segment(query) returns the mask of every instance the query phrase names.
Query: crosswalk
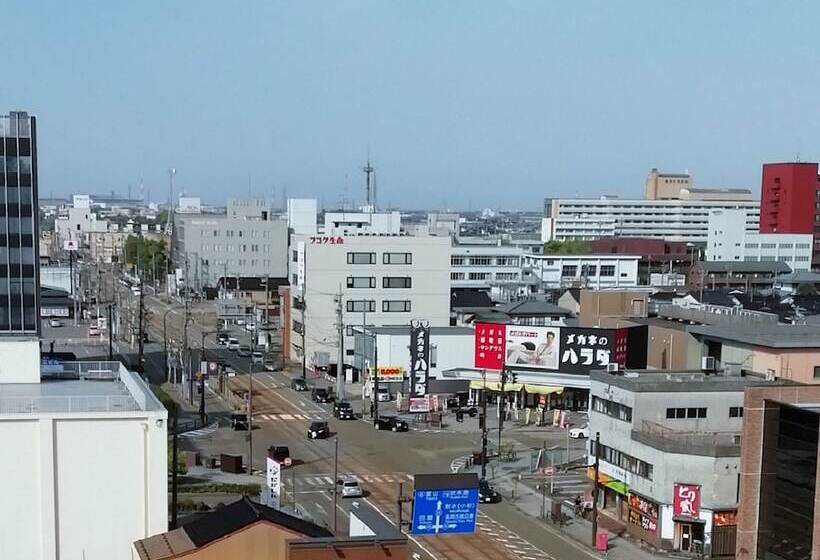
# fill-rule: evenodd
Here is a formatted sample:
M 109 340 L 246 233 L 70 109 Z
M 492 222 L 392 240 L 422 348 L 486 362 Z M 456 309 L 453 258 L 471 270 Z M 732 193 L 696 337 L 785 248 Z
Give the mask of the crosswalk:
M 586 469 L 574 469 L 563 473 L 559 472 L 552 477 L 543 477 L 539 482 L 545 483 L 548 489 L 552 486 L 553 494 L 557 496 L 566 497 L 582 495 L 590 488 L 590 482 L 586 475 Z
M 476 523 L 476 530 L 485 534 L 500 544 L 517 560 L 555 560 L 555 557 L 539 549 L 529 542 L 504 526 L 486 514 L 479 512 Z
M 321 414 L 315 413 L 304 414 L 296 413 L 291 414 L 289 413 L 263 413 L 263 414 L 254 414 L 254 421 L 260 421 L 260 420 L 277 422 L 282 421 L 317 421 L 326 420 L 327 418 Z
M 353 478 L 361 484 L 390 484 L 407 483 L 413 481 L 413 475 L 406 473 L 388 473 L 382 474 L 345 475 L 345 477 Z M 297 476 L 296 475 L 295 480 L 297 488 L 326 489 L 333 486 L 333 476 L 326 474 Z M 286 476 L 282 478 L 287 481 L 288 477 Z

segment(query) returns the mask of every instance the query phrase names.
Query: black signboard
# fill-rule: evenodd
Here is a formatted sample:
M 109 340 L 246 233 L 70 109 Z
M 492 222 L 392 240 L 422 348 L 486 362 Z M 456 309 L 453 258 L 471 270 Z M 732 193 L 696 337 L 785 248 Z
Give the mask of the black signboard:
M 427 392 L 429 376 L 430 346 L 429 336 L 430 332 L 429 326 L 418 321 L 411 322 L 410 341 L 410 366 L 411 388 L 411 396 L 418 397 L 425 396 Z

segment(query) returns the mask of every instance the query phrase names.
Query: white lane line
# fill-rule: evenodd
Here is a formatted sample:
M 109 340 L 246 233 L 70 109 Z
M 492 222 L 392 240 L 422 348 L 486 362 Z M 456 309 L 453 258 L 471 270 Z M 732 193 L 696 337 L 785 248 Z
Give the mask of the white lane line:
M 426 547 L 417 539 L 413 536 L 409 534 L 405 535 L 419 548 L 429 556 L 431 560 L 438 560 L 438 558 Z M 367 498 L 364 498 L 363 501 L 369 505 L 386 519 L 390 523 L 394 522 L 386 515 Z

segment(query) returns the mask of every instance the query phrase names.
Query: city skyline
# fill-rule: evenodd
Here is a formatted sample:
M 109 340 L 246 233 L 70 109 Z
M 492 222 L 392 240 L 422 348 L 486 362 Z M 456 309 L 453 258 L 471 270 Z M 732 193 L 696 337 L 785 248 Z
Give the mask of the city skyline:
M 818 43 L 809 28 L 819 9 L 813 6 L 786 12 L 755 1 L 742 14 L 728 6 L 711 6 L 708 14 L 668 5 L 649 11 L 644 3 L 599 4 L 586 11 L 532 3 L 503 6 L 470 3 L 394 5 L 368 1 L 317 6 L 252 3 L 227 13 L 214 3 L 144 3 L 126 8 L 70 6 L 48 1 L 49 18 L 16 0 L 7 7 L 8 19 L 19 23 L 3 32 L 27 70 L 8 88 L 0 89 L 0 104 L 11 110 L 25 110 L 42 117 L 41 150 L 47 156 L 40 171 L 42 195 L 138 190 L 141 181 L 154 201 L 167 201 L 167 169 L 177 168 L 176 189 L 219 203 L 226 192 L 314 197 L 335 208 L 342 198 L 362 200 L 364 190 L 361 169 L 369 154 L 377 170 L 381 204 L 404 207 L 538 209 L 544 197 L 592 196 L 601 193 L 640 198 L 644 176 L 653 167 L 672 172 L 691 171 L 697 186 L 759 188 L 762 162 L 820 159 L 820 146 L 813 145 L 820 123 L 804 111 L 820 91 L 818 81 L 803 77 Z M 79 156 L 79 146 L 94 145 L 94 166 Z M 776 55 L 767 49 L 772 40 L 779 44 Z

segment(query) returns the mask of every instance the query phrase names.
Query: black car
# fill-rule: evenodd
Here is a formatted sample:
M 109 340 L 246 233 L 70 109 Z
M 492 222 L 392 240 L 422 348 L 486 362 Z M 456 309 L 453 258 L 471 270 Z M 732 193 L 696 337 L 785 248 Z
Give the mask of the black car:
M 308 390 L 308 386 L 306 381 L 301 378 L 295 378 L 291 380 L 291 389 L 296 391 L 303 392 Z
M 273 445 L 269 447 L 268 453 L 270 457 L 275 461 L 279 463 L 284 466 L 291 466 L 292 460 L 290 456 L 289 447 L 280 445 Z
M 376 430 L 390 430 L 394 432 L 408 431 L 409 427 L 406 421 L 402 420 L 395 416 L 389 415 L 380 415 L 378 419 L 373 423 Z
M 322 439 L 326 438 L 330 436 L 329 424 L 325 421 L 317 421 L 311 423 L 308 429 L 307 434 L 308 439 Z
M 315 402 L 320 403 L 327 403 L 331 402 L 332 398 L 330 394 L 326 388 L 314 388 L 312 392 L 312 398 Z
M 496 503 L 501 502 L 502 498 L 500 494 L 494 488 L 491 484 L 485 480 L 481 480 L 479 483 L 479 503 Z
M 333 413 L 335 417 L 342 420 L 346 420 L 355 419 L 354 412 L 349 402 L 345 401 L 341 401 L 334 404 Z
M 248 422 L 247 415 L 243 413 L 235 413 L 231 415 L 231 426 L 233 430 L 238 431 L 246 431 L 248 428 Z
M 228 334 L 223 332 L 218 334 L 216 340 L 218 345 L 226 345 L 229 338 Z

